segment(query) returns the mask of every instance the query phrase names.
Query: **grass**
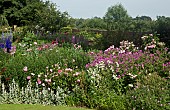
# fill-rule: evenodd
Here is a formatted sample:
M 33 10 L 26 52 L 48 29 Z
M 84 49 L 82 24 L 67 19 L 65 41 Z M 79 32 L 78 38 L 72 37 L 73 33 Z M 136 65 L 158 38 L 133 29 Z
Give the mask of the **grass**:
M 50 106 L 36 105 L 22 104 L 0 104 L 0 110 L 93 110 L 91 109 L 81 108 L 73 107 L 59 106 Z

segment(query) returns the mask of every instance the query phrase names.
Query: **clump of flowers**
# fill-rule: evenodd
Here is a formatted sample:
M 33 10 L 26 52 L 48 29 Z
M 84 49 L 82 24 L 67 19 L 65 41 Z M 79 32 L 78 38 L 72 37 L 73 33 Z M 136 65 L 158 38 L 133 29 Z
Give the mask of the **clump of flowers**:
M 128 51 L 134 51 L 138 48 L 137 47 L 136 48 L 133 42 L 129 42 L 127 39 L 126 41 L 124 40 L 120 42 L 120 46 L 118 47 L 123 51 L 121 52 Z
M 131 80 L 135 80 L 142 75 L 147 74 L 149 74 L 155 72 L 161 73 L 161 75 L 165 77 L 168 72 L 169 74 L 169 68 L 168 70 L 169 65 L 170 64 L 165 62 L 169 62 L 169 59 L 167 53 L 167 49 L 165 49 L 163 45 L 159 45 L 162 44 L 163 44 L 154 39 L 152 35 L 151 35 L 143 37 L 143 39 L 151 43 L 146 43 L 145 41 L 147 49 L 155 49 L 154 51 L 148 50 L 140 50 L 136 47 L 134 45 L 132 42 L 124 41 L 121 42 L 121 46 L 118 48 L 116 47 L 115 49 L 114 45 L 113 45 L 107 49 L 102 53 L 102 52 L 99 54 L 92 54 L 94 59 L 94 60 L 87 64 L 86 63 L 86 68 L 92 70 L 90 69 L 96 70 L 93 68 L 98 68 L 99 70 L 94 74 L 99 74 L 100 77 L 103 72 L 107 71 L 107 74 L 112 74 L 113 79 L 117 80 L 122 79 Z M 95 71 L 94 71 L 90 73 L 92 73 L 97 71 Z M 157 38 L 155 35 L 155 39 Z M 127 82 L 125 83 L 129 83 L 130 84 L 131 83 Z M 163 49 L 163 53 L 162 51 Z
M 148 36 L 144 36 L 140 38 L 143 40 L 143 47 L 145 51 L 148 51 L 154 53 L 157 51 L 155 50 L 163 50 L 161 49 L 165 48 L 165 43 L 163 42 L 159 42 L 159 39 L 156 35 L 150 34 Z
M 78 84 L 79 86 L 82 80 L 82 75 L 85 73 L 77 71 L 71 68 L 66 68 L 68 67 L 61 68 L 59 64 L 55 64 L 50 67 L 46 67 L 46 73 L 42 72 L 36 75 L 33 73 L 32 73 L 28 76 L 27 77 L 28 80 L 32 80 L 32 84 L 33 83 L 37 82 L 35 83 L 39 84 L 39 86 L 48 88 L 50 91 L 51 89 L 55 90 L 55 88 L 59 86 L 60 87 L 64 89 L 66 91 L 72 91 Z

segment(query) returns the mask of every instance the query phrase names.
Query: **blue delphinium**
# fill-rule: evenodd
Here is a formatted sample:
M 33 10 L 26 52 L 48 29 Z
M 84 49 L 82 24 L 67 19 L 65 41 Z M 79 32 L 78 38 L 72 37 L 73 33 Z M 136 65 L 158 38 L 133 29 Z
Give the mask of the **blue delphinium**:
M 7 38 L 6 41 L 6 47 L 7 49 L 11 49 L 12 43 L 10 40 L 10 38 Z

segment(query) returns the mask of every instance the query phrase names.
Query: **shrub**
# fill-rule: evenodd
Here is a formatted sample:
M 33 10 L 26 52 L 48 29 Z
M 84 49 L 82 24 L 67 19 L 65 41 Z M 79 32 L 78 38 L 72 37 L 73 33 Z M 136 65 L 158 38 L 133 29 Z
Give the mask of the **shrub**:
M 170 94 L 169 83 L 170 85 L 169 79 L 162 78 L 158 75 L 155 73 L 153 74 L 152 74 L 144 76 L 140 79 L 138 81 L 136 84 L 136 87 L 133 89 L 128 91 L 126 95 L 127 110 L 128 109 L 136 109 L 134 110 L 139 109 L 150 110 L 161 110 L 170 109 L 169 101 L 170 99 Z
M 0 71 L 1 75 L 4 71 L 1 70 L 2 68 L 3 70 L 3 66 L 11 57 L 7 52 L 6 54 L 2 48 L 0 48 L 0 70 L 2 71 Z

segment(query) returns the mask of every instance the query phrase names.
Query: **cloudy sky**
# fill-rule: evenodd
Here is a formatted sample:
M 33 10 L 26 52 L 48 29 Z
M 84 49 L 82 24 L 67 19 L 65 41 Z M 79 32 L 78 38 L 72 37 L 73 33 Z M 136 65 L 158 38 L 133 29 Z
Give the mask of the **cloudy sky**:
M 155 16 L 170 16 L 170 8 L 169 3 L 170 5 L 170 0 L 51 0 L 52 2 L 57 4 L 58 8 L 61 11 L 66 11 L 74 18 L 91 18 L 96 16 L 99 17 L 103 17 L 107 11 L 107 8 L 116 4 L 121 3 L 128 12 L 129 15 L 133 17 L 140 16 L 144 15 L 149 16 L 154 19 L 157 17 Z

